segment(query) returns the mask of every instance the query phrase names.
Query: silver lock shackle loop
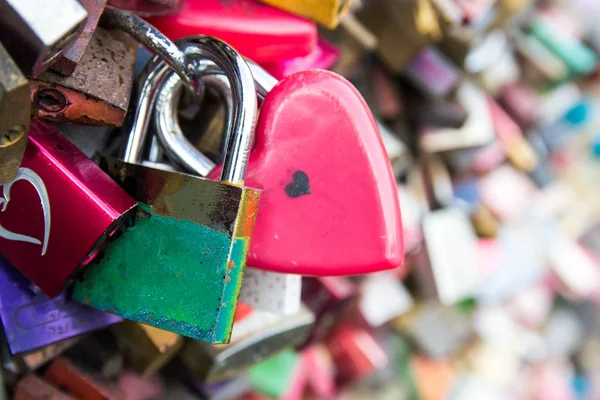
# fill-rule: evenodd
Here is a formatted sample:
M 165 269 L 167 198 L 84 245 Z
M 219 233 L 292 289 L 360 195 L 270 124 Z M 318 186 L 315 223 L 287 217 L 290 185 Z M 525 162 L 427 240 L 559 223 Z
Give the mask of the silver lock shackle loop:
M 189 142 L 180 128 L 177 117 L 177 108 L 183 84 L 177 75 L 171 73 L 165 77 L 165 81 L 159 90 L 158 97 L 154 109 L 154 121 L 156 133 L 169 157 L 175 160 L 189 171 L 205 177 L 216 165 L 212 162 L 206 162 L 207 157 Z M 233 109 L 233 94 L 229 82 L 224 75 L 224 72 L 213 63 L 208 60 L 202 60 L 203 80 L 206 85 L 217 90 L 225 103 L 227 124 L 225 124 L 227 133 L 232 132 L 232 119 L 230 114 Z M 253 75 L 258 95 L 261 101 L 276 84 L 277 80 L 257 64 L 247 60 L 248 65 Z M 184 52 L 195 50 L 184 47 Z M 224 139 L 227 143 L 229 135 L 225 135 Z
M 223 169 L 221 180 L 236 184 L 242 184 L 245 172 L 249 148 L 252 142 L 257 112 L 256 90 L 250 69 L 242 57 L 231 47 L 218 39 L 206 36 L 195 36 L 184 38 L 179 41 L 183 46 L 193 42 L 193 65 L 203 80 L 202 71 L 209 69 L 219 70 L 221 75 L 226 74 L 227 78 L 227 84 L 234 83 L 233 87 L 241 94 L 240 101 L 232 104 L 231 123 L 234 132 L 227 144 L 229 163 L 232 167 L 227 170 Z M 146 64 L 139 80 L 139 94 L 129 133 L 124 159 L 128 163 L 140 163 L 144 145 L 146 140 L 150 118 L 157 99 L 158 92 L 165 82 L 166 77 L 170 75 L 178 77 L 160 57 L 156 56 Z M 214 169 L 214 163 L 201 153 L 195 158 L 197 168 L 201 171 Z M 187 148 L 183 148 L 182 153 L 197 151 L 186 139 Z M 208 57 L 210 58 L 197 60 L 196 57 Z M 206 50 L 199 53 L 198 48 Z M 207 80 L 212 79 L 207 76 Z
M 198 60 L 196 66 L 197 70 L 207 73 L 213 70 L 219 71 L 226 76 L 230 86 L 233 99 L 231 113 L 229 120 L 231 124 L 227 138 L 220 180 L 233 184 L 243 184 L 249 153 L 253 138 L 257 114 L 257 97 L 253 74 L 245 60 L 236 50 L 221 40 L 206 36 L 195 36 L 181 39 L 178 43 L 185 55 L 194 60 Z M 190 153 L 195 148 L 188 141 Z M 202 171 L 195 170 L 196 174 Z
M 205 89 L 198 73 L 189 59 L 178 47 L 161 32 L 152 25 L 136 15 L 124 10 L 113 8 L 107 5 L 101 17 L 101 25 L 109 29 L 117 29 L 125 32 L 133 36 L 137 41 L 145 46 L 161 58 L 178 74 L 198 100 L 202 99 Z

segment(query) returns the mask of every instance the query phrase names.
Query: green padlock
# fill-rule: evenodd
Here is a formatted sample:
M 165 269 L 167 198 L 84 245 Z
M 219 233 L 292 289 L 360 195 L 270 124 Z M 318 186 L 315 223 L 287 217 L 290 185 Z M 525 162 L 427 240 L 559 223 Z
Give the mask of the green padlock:
M 153 60 L 149 63 L 140 91 L 139 100 L 124 162 L 105 157 L 100 161 L 102 168 L 139 202 L 139 211 L 133 220 L 119 232 L 92 264 L 88 266 L 74 286 L 73 299 L 122 317 L 193 338 L 213 343 L 229 342 L 251 234 L 253 229 L 260 194 L 258 190 L 242 186 L 257 110 L 256 91 L 252 74 L 244 59 L 233 49 L 222 41 L 210 37 L 196 36 L 183 42 L 187 47 L 196 49 L 194 56 L 210 60 L 225 73 L 230 82 L 234 99 L 228 144 L 220 183 L 184 174 L 145 167 L 138 164 L 150 113 L 157 91 L 169 69 L 164 63 Z

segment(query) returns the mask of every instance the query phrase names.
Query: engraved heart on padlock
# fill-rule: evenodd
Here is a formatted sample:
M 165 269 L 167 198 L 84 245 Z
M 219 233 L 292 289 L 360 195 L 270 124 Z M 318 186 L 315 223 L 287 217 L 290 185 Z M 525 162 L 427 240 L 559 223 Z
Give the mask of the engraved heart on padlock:
M 40 245 L 42 246 L 41 253 L 42 257 L 46 254 L 50 232 L 51 220 L 50 207 L 50 203 L 47 190 L 41 177 L 34 171 L 28 168 L 21 167 L 18 171 L 14 179 L 3 186 L 3 197 L 0 197 L 0 212 L 5 212 L 11 199 L 10 195 L 11 189 L 13 184 L 21 180 L 29 182 L 35 189 L 39 197 L 44 217 L 44 235 L 43 242 L 37 238 L 13 232 L 6 229 L 0 225 L 0 237 L 9 240 L 26 242 Z
M 369 108 L 352 84 L 335 73 L 322 70 L 312 70 L 293 74 L 279 82 L 266 97 L 262 105 L 256 131 L 255 145 L 250 154 L 245 184 L 263 190 L 246 265 L 261 269 L 306 275 L 352 275 L 394 268 L 402 265 L 404 252 L 399 204 L 395 179 L 375 122 Z M 218 179 L 221 168 L 216 168 L 208 177 Z

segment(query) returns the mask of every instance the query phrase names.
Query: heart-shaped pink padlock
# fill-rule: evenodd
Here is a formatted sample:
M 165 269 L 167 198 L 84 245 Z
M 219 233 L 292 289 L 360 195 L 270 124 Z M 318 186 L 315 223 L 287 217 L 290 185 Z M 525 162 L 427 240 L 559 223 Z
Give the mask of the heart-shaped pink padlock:
M 245 184 L 262 190 L 261 200 L 246 264 L 261 269 L 306 275 L 352 275 L 394 268 L 402 265 L 404 252 L 400 211 L 396 185 L 390 163 L 371 112 L 358 91 L 347 80 L 332 72 L 321 70 L 297 72 L 280 81 L 267 95 L 262 105 L 256 131 L 255 143 L 249 158 Z M 221 170 L 219 166 L 209 173 L 209 178 L 218 179 Z

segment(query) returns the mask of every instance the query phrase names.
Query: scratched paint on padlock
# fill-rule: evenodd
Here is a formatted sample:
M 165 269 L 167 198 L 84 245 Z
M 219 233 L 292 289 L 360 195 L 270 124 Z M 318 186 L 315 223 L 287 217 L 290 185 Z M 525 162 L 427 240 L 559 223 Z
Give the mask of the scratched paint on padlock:
M 4 260 L 0 257 L 0 318 L 4 327 L 5 335 L 12 354 L 28 352 L 37 348 L 69 338 L 122 321 L 122 318 L 67 300 L 67 293 L 63 292 L 57 297 L 50 299 L 41 293 L 36 293 L 30 289 L 30 282 Z
M 106 247 L 99 260 L 89 265 L 80 281 L 76 283 L 73 296 L 77 300 L 103 310 L 111 311 L 126 318 L 178 333 L 190 337 L 215 343 L 227 342 L 230 336 L 248 248 L 248 238 L 237 238 L 232 242 L 227 234 L 191 222 L 150 214 L 148 206 L 140 205 L 147 213 L 145 218 L 138 219 L 133 226 L 128 226 L 123 234 Z

